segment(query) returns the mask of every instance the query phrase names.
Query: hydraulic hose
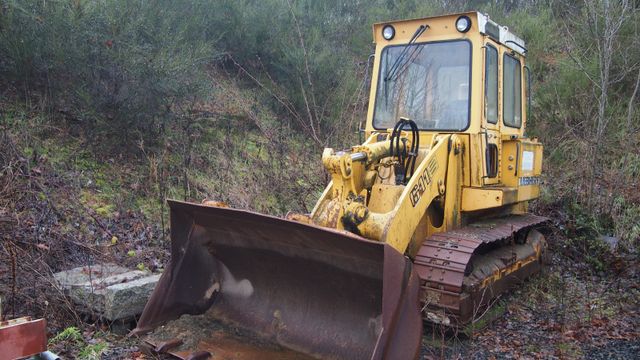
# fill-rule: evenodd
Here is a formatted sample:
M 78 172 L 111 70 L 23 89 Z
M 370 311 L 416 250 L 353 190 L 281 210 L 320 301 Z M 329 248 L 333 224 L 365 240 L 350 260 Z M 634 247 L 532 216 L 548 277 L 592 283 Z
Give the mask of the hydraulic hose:
M 419 131 L 415 122 L 411 120 L 402 118 L 394 126 L 390 139 L 391 144 L 390 149 L 390 156 L 398 158 L 398 164 L 396 167 L 396 184 L 406 184 L 413 174 L 415 170 L 415 165 L 419 147 Z M 399 145 L 402 140 L 402 130 L 409 126 L 411 133 L 411 146 L 408 152 L 405 141 L 403 148 Z

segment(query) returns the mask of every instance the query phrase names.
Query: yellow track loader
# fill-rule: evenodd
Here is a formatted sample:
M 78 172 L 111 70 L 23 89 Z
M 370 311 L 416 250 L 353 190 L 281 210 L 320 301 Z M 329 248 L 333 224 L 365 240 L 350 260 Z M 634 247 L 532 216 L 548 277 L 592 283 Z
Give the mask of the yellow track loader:
M 364 143 L 346 150 L 324 149 L 321 162 L 332 178 L 311 214 L 299 214 L 283 219 L 225 207 L 170 201 L 172 257 L 135 330 L 154 351 L 188 359 L 409 359 L 418 357 L 424 320 L 455 328 L 475 321 L 502 292 L 540 269 L 546 246 L 544 238 L 535 228 L 548 219 L 527 213 L 528 201 L 539 197 L 543 147 L 537 140 L 524 136 L 530 94 L 525 42 L 480 12 L 466 13 L 376 24 L 372 27 L 376 49 Z

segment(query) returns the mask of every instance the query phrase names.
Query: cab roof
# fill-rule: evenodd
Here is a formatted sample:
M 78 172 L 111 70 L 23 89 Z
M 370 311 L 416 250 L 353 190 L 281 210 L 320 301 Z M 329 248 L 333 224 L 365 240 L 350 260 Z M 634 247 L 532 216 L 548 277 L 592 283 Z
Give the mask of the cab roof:
M 524 40 L 512 33 L 507 26 L 502 26 L 491 20 L 488 14 L 476 11 L 466 12 L 442 15 L 422 18 L 409 19 L 375 23 L 373 26 L 373 38 L 375 43 L 379 36 L 377 36 L 384 26 L 389 25 L 396 27 L 402 27 L 414 22 L 424 22 L 428 25 L 430 21 L 438 20 L 441 21 L 450 18 L 455 29 L 455 21 L 462 16 L 468 16 L 475 25 L 470 31 L 476 31 L 485 36 L 488 36 L 497 42 L 524 56 L 527 51 Z

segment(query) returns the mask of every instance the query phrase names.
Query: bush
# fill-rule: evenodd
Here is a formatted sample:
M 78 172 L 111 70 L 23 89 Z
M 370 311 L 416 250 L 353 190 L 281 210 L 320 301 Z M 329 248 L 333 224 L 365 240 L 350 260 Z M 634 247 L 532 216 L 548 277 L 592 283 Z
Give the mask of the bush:
M 81 128 L 93 142 L 101 141 L 106 145 L 130 145 L 140 139 L 152 144 L 163 133 L 168 122 L 173 121 L 186 102 L 192 102 L 209 93 L 204 66 L 214 60 L 217 54 L 213 46 L 216 38 L 206 29 L 218 13 L 212 6 L 200 2 L 182 1 L 130 1 L 126 0 L 58 1 L 20 0 L 8 1 L 0 25 L 0 70 L 3 76 L 28 94 L 35 90 L 51 112 L 62 113 L 70 125 Z

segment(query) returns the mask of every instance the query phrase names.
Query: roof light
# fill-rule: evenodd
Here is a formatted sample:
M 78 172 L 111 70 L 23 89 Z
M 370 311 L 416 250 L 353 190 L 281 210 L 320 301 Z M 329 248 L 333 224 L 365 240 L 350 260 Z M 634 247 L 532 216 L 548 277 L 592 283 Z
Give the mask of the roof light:
M 388 41 L 394 38 L 395 34 L 395 30 L 393 26 L 389 25 L 385 25 L 382 30 L 382 32 L 383 38 L 387 40 Z
M 467 16 L 460 16 L 456 21 L 456 28 L 459 32 L 464 33 L 466 33 L 471 27 L 471 21 L 469 17 Z

